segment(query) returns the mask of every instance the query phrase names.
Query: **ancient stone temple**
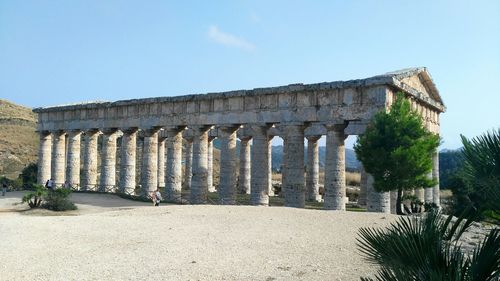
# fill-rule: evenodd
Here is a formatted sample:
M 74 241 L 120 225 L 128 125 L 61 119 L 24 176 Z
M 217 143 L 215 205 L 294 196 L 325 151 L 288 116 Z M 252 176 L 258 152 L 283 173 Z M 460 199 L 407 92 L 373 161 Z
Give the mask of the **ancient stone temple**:
M 159 187 L 164 188 L 165 196 L 173 201 L 179 201 L 182 188 L 189 189 L 189 200 L 193 205 L 206 203 L 208 191 L 213 190 L 213 140 L 220 139 L 220 183 L 217 190 L 221 204 L 235 204 L 237 193 L 249 193 L 252 205 L 268 205 L 271 188 L 271 142 L 274 136 L 284 139 L 283 195 L 286 206 L 303 207 L 306 200 L 318 200 L 318 138 L 326 136 L 324 209 L 345 210 L 346 199 L 344 140 L 348 135 L 361 135 L 376 112 L 389 109 L 398 91 L 403 92 L 423 118 L 430 132 L 439 133 L 439 115 L 445 108 L 438 91 L 426 68 L 412 68 L 364 79 L 313 84 L 294 84 L 286 86 L 195 95 L 127 100 L 112 102 L 94 102 L 33 109 L 38 115 L 38 132 L 40 136 L 38 181 L 43 184 L 51 177 L 58 186 L 65 184 L 77 189 L 145 195 Z M 391 194 L 374 192 L 372 176 L 362 171 L 361 203 L 366 205 L 369 211 L 391 212 Z M 423 200 L 439 204 L 439 186 L 427 189 L 415 189 L 415 194 Z M 432 177 L 438 178 L 438 158 L 435 154 Z M 237 138 L 240 146 L 237 152 Z

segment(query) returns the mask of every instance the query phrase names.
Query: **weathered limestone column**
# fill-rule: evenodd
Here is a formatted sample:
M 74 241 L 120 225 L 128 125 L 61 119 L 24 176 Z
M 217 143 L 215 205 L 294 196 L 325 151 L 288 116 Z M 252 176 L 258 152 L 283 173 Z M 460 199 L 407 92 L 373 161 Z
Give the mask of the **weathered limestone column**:
M 272 137 L 269 137 L 270 146 L 269 144 L 268 170 L 269 181 L 268 188 L 268 195 L 271 196 L 275 196 L 272 181 L 272 141 L 273 137 L 271 136 Z
M 415 188 L 415 192 L 414 190 L 415 195 L 421 202 L 425 202 L 425 195 L 424 188 Z
M 390 192 L 384 192 L 378 193 L 374 188 L 374 180 L 372 175 L 367 174 L 367 212 L 372 212 L 391 213 L 390 200 Z
M 85 132 L 84 160 L 82 183 L 82 190 L 95 190 L 97 183 L 97 166 L 98 160 L 97 149 L 99 132 L 96 128 Z
M 318 141 L 321 136 L 307 136 L 308 143 L 307 150 L 307 173 L 306 184 L 307 194 L 306 198 L 310 201 L 320 201 L 319 188 L 319 156 Z
M 220 168 L 220 182 L 218 191 L 220 204 L 236 204 L 237 165 L 236 150 L 236 139 L 237 137 L 236 132 L 239 127 L 231 126 L 224 126 L 219 128 L 218 132 L 221 145 Z
M 158 173 L 157 169 L 158 155 L 158 134 L 159 128 L 150 128 L 146 129 L 143 129 L 144 135 L 144 140 L 142 160 L 142 169 L 141 173 L 142 177 L 141 183 L 142 187 L 142 191 L 141 192 L 143 197 L 147 197 L 150 193 L 157 189 L 158 185 Z
M 166 186 L 166 196 L 169 201 L 181 202 L 182 178 L 182 129 L 176 128 L 167 128 L 167 165 L 165 182 Z
M 250 175 L 251 168 L 250 155 L 250 146 L 249 142 L 251 138 L 249 137 L 244 137 L 240 139 L 240 162 L 239 179 L 238 183 L 239 185 L 238 190 L 240 194 L 250 194 L 250 186 L 251 182 Z
M 287 141 L 287 150 L 286 154 L 287 160 L 286 185 L 283 186 L 284 196 L 284 202 L 285 206 L 303 208 L 305 205 L 305 189 L 304 166 L 304 130 L 305 128 L 303 124 L 284 125 L 284 128 Z
M 186 190 L 190 190 L 192 183 L 192 174 L 193 144 L 193 139 L 191 138 L 184 138 L 186 141 L 185 161 L 184 174 L 184 184 L 183 188 Z
M 208 171 L 207 179 L 208 185 L 208 191 L 211 192 L 215 192 L 215 187 L 213 183 L 213 141 L 215 137 L 209 136 L 208 139 L 208 153 L 207 151 Z
M 158 176 L 157 174 L 158 182 L 158 187 L 161 188 L 165 187 L 165 148 L 166 138 L 162 137 L 159 137 L 158 140 L 158 170 Z
M 67 167 L 67 181 L 70 187 L 75 189 L 79 189 L 80 181 L 80 166 L 81 134 L 81 130 L 73 130 L 68 132 L 68 140 Z
M 367 174 L 362 165 L 361 164 L 360 171 L 360 191 L 358 199 L 358 205 L 362 206 L 366 206 L 367 200 Z
M 397 214 L 397 197 L 398 191 L 396 190 L 392 190 L 394 191 L 390 191 L 390 210 L 391 214 Z
M 435 186 L 433 188 L 433 203 L 440 207 L 440 195 L 439 176 L 439 152 L 437 152 L 433 154 L 433 166 L 432 175 L 433 179 L 437 182 Z
M 43 131 L 39 133 L 40 140 L 38 156 L 38 171 L 37 180 L 38 184 L 44 185 L 51 177 L 51 165 L 52 143 L 52 136 L 50 132 L 46 131 Z
M 53 138 L 52 155 L 51 172 L 51 176 L 54 182 L 55 186 L 60 187 L 64 184 L 65 180 L 65 148 L 66 142 L 65 138 L 66 134 L 64 131 L 52 131 Z
M 126 194 L 131 195 L 135 195 L 136 179 L 136 166 L 137 132 L 137 128 L 125 128 L 120 130 L 123 132 L 121 148 L 120 167 L 120 192 Z
M 344 141 L 346 137 L 344 133 L 345 125 L 329 125 L 325 126 L 327 129 L 326 150 L 325 173 L 325 185 L 324 208 L 328 210 L 345 210 L 346 191 L 345 180 L 345 150 Z
M 254 125 L 251 126 L 253 141 L 253 146 L 251 150 L 251 201 L 251 205 L 269 205 L 269 194 L 268 196 L 269 188 L 269 157 L 270 159 L 269 150 L 270 142 L 267 133 L 268 129 L 268 125 Z
M 283 140 L 283 159 L 281 174 L 281 188 L 280 197 L 284 197 L 284 187 L 286 184 L 287 176 L 287 158 L 288 160 L 287 153 L 288 149 L 287 142 L 288 144 L 286 136 L 282 136 Z
M 210 126 L 197 126 L 192 128 L 194 133 L 193 142 L 192 175 L 190 197 L 190 202 L 193 204 L 202 204 L 207 202 L 208 184 L 207 180 L 208 170 L 207 152 L 208 148 L 208 131 L 210 128 Z
M 101 192 L 114 192 L 116 184 L 116 163 L 117 133 L 117 129 L 103 129 L 102 141 L 101 164 L 101 172 L 99 188 L 98 190 Z
M 424 188 L 424 197 L 425 203 L 433 203 L 433 196 L 434 190 L 433 192 L 433 187 L 427 187 L 429 188 Z M 434 178 L 433 177 L 433 171 L 430 171 L 427 177 L 430 179 Z

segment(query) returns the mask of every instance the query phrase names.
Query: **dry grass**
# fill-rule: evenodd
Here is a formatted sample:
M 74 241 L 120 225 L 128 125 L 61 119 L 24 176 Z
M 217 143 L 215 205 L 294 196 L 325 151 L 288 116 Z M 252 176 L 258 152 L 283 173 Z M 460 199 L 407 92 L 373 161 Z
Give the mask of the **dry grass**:
M 37 157 L 38 137 L 35 131 L 36 127 L 36 115 L 28 108 L 13 104 L 4 100 L 0 100 L 0 176 L 6 176 L 10 178 L 16 178 L 23 168 L 30 162 L 35 162 Z

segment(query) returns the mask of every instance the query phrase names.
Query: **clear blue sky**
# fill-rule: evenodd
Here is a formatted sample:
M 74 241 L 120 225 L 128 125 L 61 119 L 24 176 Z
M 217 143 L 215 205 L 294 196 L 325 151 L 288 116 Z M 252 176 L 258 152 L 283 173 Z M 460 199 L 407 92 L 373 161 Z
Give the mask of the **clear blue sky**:
M 407 67 L 427 66 L 449 110 L 441 116 L 442 148 L 456 148 L 460 146 L 459 133 L 471 137 L 500 126 L 500 1 L 234 1 L 76 1 L 39 1 L 0 0 L 0 97 L 26 106 L 37 107 L 92 100 L 115 100 L 159 96 L 168 96 L 282 85 L 293 83 L 309 83 L 363 78 Z

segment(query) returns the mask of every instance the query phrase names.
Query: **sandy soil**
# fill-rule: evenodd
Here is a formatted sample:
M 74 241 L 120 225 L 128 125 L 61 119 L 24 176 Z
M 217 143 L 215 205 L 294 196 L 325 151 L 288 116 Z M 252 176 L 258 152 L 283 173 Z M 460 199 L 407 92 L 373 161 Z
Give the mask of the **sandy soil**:
M 24 205 L 14 205 L 22 196 L 22 192 L 9 192 L 6 197 L 0 197 L 0 280 L 228 280 L 359 280 L 359 276 L 372 276 L 376 269 L 362 260 L 356 249 L 355 240 L 359 228 L 363 226 L 384 226 L 394 220 L 396 216 L 371 213 L 342 212 L 273 207 L 194 205 L 165 205 L 154 207 L 147 203 L 130 201 L 111 195 L 89 194 L 73 194 L 73 201 L 77 203 L 79 210 L 66 213 L 62 216 L 46 210 L 27 211 Z

